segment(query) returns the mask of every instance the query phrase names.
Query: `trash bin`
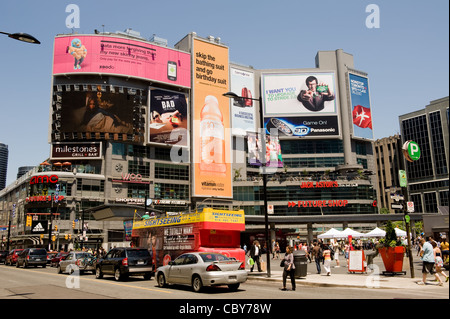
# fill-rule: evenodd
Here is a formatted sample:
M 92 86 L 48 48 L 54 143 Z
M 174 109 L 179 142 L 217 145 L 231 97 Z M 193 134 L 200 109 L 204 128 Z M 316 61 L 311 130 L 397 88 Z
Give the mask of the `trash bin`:
M 298 250 L 293 252 L 295 269 L 295 273 L 294 276 L 295 278 L 306 277 L 307 273 L 307 261 L 306 252 L 302 250 Z

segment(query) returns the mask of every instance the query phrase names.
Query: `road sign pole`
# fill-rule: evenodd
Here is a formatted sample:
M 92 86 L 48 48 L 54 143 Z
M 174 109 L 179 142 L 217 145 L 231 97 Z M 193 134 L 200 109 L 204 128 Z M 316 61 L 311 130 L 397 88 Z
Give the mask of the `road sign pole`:
M 410 268 L 411 278 L 415 278 L 413 262 L 413 256 L 411 250 L 411 245 L 410 226 L 410 220 L 408 214 L 407 209 L 405 206 L 404 214 L 406 227 L 407 239 L 407 251 L 409 258 Z

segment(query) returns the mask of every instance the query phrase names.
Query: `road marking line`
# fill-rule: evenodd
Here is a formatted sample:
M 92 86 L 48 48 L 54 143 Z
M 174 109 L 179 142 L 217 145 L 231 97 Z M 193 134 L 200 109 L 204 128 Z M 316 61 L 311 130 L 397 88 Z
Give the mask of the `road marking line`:
M 131 288 L 135 288 L 139 289 L 165 293 L 170 294 L 174 293 L 173 292 L 156 289 L 128 285 L 115 282 L 106 281 L 102 280 L 88 278 L 84 278 L 81 276 L 79 276 L 80 279 L 90 281 L 94 281 L 98 283 L 104 283 Z M 57 274 L 42 272 L 36 270 L 26 269 L 21 269 L 21 271 L 26 271 L 41 274 L 45 274 L 55 276 L 62 278 L 61 274 Z M 69 276 L 69 275 L 64 274 L 64 275 Z

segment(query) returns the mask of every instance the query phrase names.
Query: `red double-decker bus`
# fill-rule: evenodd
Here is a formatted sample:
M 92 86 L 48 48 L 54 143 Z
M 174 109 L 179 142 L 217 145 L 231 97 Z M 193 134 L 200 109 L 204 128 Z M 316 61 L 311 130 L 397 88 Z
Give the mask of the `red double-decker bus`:
M 167 264 L 181 254 L 186 252 L 201 251 L 216 252 L 221 253 L 229 257 L 233 257 L 240 261 L 245 262 L 245 254 L 244 250 L 240 248 L 240 233 L 245 230 L 245 216 L 243 210 L 236 211 L 218 210 L 210 208 L 204 208 L 202 212 L 188 213 L 182 213 L 175 215 L 133 221 L 132 237 L 132 241 L 135 246 L 148 248 L 151 253 L 153 260 L 153 264 L 157 267 Z

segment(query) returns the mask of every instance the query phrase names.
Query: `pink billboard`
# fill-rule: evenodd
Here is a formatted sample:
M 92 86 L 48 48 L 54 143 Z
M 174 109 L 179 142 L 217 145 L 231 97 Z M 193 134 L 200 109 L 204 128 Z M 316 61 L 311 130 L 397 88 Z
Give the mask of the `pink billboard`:
M 187 87 L 191 86 L 190 75 L 191 71 L 190 62 L 190 54 L 171 49 L 158 46 L 142 41 L 133 40 L 116 36 L 94 35 L 73 35 L 55 37 L 54 50 L 53 75 L 73 73 L 95 73 L 123 75 Z

